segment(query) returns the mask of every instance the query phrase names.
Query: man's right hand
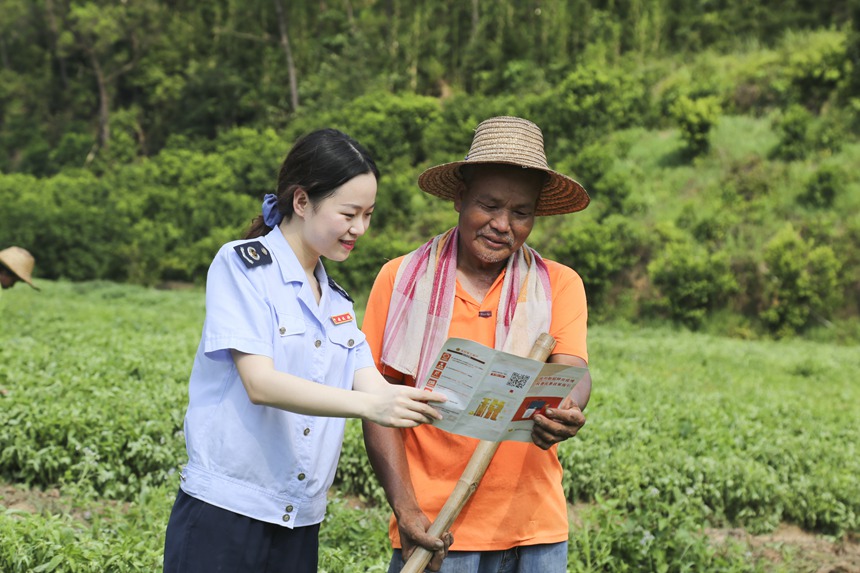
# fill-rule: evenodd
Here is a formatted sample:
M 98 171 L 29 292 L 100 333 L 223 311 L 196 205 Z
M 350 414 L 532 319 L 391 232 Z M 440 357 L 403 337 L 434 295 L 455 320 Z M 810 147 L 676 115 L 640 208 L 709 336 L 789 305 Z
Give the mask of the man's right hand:
M 401 540 L 403 561 L 407 562 L 418 545 L 434 553 L 427 567 L 431 571 L 437 571 L 441 568 L 442 562 L 447 555 L 448 550 L 453 542 L 453 536 L 450 531 L 445 532 L 440 539 L 426 533 L 432 524 L 423 512 L 417 510 L 397 517 L 397 522 Z

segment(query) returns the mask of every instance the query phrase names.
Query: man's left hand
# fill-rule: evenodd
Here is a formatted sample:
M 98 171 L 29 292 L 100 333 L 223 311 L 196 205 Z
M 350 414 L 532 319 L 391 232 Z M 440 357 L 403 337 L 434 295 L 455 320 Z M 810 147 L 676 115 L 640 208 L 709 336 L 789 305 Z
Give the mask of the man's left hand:
M 547 408 L 545 412 L 534 415 L 534 426 L 532 432 L 532 440 L 539 447 L 546 450 L 555 444 L 575 436 L 586 420 L 582 411 L 573 398 L 568 397 L 556 408 Z

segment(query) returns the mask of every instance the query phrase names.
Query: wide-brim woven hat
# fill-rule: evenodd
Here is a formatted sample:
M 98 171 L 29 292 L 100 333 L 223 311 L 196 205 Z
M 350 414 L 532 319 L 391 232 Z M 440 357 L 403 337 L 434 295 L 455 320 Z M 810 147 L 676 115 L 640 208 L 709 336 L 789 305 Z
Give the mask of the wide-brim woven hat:
M 0 251 L 0 262 L 19 277 L 23 281 L 38 291 L 40 289 L 32 283 L 32 274 L 35 263 L 33 256 L 26 250 L 20 247 L 12 246 Z
M 502 116 L 485 120 L 477 126 L 468 155 L 461 161 L 434 166 L 423 172 L 418 179 L 418 185 L 423 191 L 436 196 L 452 200 L 466 187 L 460 169 L 462 165 L 495 164 L 512 165 L 544 172 L 548 176 L 537 201 L 535 215 L 540 216 L 570 213 L 582 210 L 588 205 L 590 199 L 585 189 L 575 180 L 549 168 L 545 155 L 543 136 L 539 127 L 532 122 L 518 117 Z

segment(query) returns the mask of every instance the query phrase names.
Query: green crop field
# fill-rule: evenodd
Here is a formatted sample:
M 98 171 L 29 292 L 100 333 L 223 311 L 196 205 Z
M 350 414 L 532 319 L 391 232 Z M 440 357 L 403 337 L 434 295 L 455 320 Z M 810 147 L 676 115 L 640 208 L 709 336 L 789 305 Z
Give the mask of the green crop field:
M 860 353 L 854 348 L 796 340 L 744 341 L 668 329 L 592 324 L 590 332 L 590 357 L 595 386 L 583 431 L 560 449 L 571 512 L 570 571 L 815 571 L 819 564 L 784 543 L 762 551 L 736 532 L 765 535 L 791 523 L 812 538 L 855 549 L 860 523 L 860 385 Z M 3 293 L 0 322 L 0 572 L 159 571 L 164 531 L 185 453 L 182 432 L 187 380 L 204 315 L 203 290 L 163 291 L 103 282 L 42 282 L 42 293 L 19 287 Z M 321 535 L 320 571 L 385 571 L 387 512 L 364 455 L 359 424 L 350 423 L 335 492 Z

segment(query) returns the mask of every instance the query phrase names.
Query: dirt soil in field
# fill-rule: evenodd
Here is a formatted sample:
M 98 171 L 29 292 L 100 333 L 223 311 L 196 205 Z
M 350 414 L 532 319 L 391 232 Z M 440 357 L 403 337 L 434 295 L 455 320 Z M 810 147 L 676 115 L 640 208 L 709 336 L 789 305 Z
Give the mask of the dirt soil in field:
M 761 535 L 753 535 L 740 528 L 719 529 L 707 527 L 704 531 L 713 545 L 718 546 L 729 543 L 747 545 L 752 559 L 763 559 L 786 570 L 798 573 L 860 573 L 860 537 L 857 533 L 845 535 L 842 539 L 834 540 L 822 535 L 808 532 L 790 524 L 783 524 L 772 533 Z M 568 512 L 569 518 L 574 525 L 581 524 L 578 514 L 585 504 L 569 505 Z
M 714 545 L 730 543 L 746 545 L 752 556 L 761 558 L 792 571 L 808 573 L 860 573 L 860 535 L 853 533 L 836 540 L 817 534 L 807 532 L 793 525 L 783 524 L 776 531 L 762 535 L 753 535 L 740 528 L 723 529 L 707 528 L 705 533 Z M 93 511 L 98 511 L 98 507 L 83 509 L 77 508 L 56 489 L 43 491 L 0 482 L 0 505 L 9 510 L 16 510 L 31 513 L 68 513 L 84 522 L 89 520 Z M 577 506 L 569 506 L 569 517 L 574 524 L 579 522 Z M 359 508 L 362 504 L 356 500 L 351 506 Z
M 856 534 L 848 534 L 837 540 L 805 531 L 794 525 L 783 524 L 772 533 L 761 535 L 752 535 L 742 529 L 706 529 L 705 532 L 715 545 L 732 541 L 747 545 L 753 555 L 763 557 L 772 562 L 786 565 L 790 570 L 814 573 L 860 573 L 860 537 Z
M 68 498 L 64 498 L 58 489 L 52 489 L 46 490 L 25 488 L 21 486 L 0 482 L 0 507 L 10 510 L 34 513 L 67 514 L 83 522 L 88 522 L 91 518 L 92 514 L 109 505 L 115 507 L 124 504 L 114 501 L 109 501 L 98 504 L 90 504 L 85 508 L 79 507 Z

